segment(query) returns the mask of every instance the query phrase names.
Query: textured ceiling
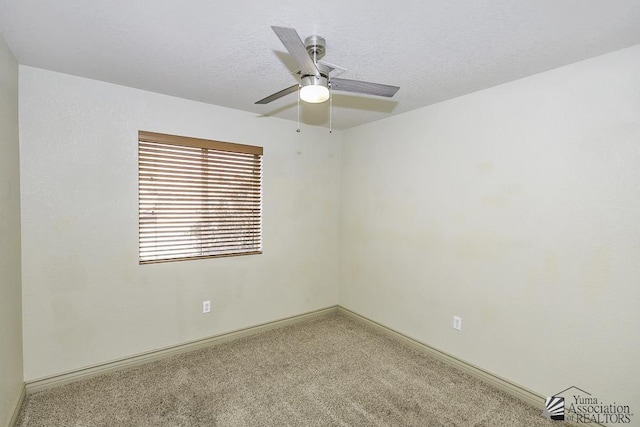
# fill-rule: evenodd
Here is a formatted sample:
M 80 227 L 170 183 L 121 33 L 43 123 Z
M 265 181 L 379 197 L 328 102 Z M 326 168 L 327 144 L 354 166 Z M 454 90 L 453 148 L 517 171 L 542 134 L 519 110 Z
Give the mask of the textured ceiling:
M 0 0 L 0 29 L 19 63 L 200 101 L 264 115 L 297 120 L 297 98 L 295 93 L 267 105 L 254 105 L 257 100 L 297 82 L 292 72 L 296 67 L 270 26 L 295 27 L 302 38 L 316 33 L 328 40 L 325 60 L 346 69 L 339 77 L 400 86 L 400 91 L 391 99 L 334 92 L 333 128 L 348 128 L 640 43 L 640 0 L 396 0 L 325 0 L 318 2 L 271 0 L 184 0 L 121 0 L 99 1 L 77 0 Z M 302 106 L 301 120 L 310 125 L 329 126 L 328 103 Z

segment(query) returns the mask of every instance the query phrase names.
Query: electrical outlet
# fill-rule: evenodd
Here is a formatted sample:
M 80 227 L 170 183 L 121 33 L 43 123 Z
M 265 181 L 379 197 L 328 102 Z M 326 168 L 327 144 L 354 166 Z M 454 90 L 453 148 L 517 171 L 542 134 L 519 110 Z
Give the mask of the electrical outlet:
M 210 301 L 206 300 L 208 301 L 203 301 L 202 306 L 202 313 L 209 313 L 211 309 Z
M 462 328 L 462 318 L 457 316 L 453 316 L 453 328 L 460 331 Z

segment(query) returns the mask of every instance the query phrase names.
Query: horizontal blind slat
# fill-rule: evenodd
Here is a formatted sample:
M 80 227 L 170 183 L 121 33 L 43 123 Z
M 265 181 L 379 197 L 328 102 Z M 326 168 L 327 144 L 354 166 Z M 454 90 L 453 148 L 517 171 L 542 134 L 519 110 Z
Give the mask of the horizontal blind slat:
M 190 166 L 227 168 L 230 170 L 240 170 L 251 169 L 260 167 L 260 163 L 258 159 L 254 157 L 245 158 L 229 157 L 206 157 L 207 161 L 203 163 L 204 157 L 198 153 L 189 154 L 185 153 L 170 153 L 158 151 L 141 151 L 139 153 L 139 165 L 153 164 L 158 165 L 179 165 Z
M 254 250 L 250 251 L 242 250 L 240 251 L 229 251 L 225 253 L 209 255 L 199 256 L 189 256 L 187 257 L 183 256 L 171 257 L 155 258 L 141 257 L 140 262 L 141 265 L 148 264 L 162 263 L 178 261 L 184 261 L 204 259 L 215 258 L 222 258 L 227 257 L 238 256 L 255 255 L 262 254 L 262 250 Z
M 231 183 L 236 182 L 240 183 L 251 182 L 259 182 L 260 180 L 256 178 L 256 174 L 249 171 L 246 175 L 226 173 L 210 172 L 196 169 L 182 168 L 169 169 L 146 166 L 142 166 L 138 169 L 145 174 L 141 174 L 141 178 L 146 181 L 152 182 L 156 180 L 170 178 L 174 181 L 190 181 L 200 183 L 222 182 L 221 183 L 227 182 Z
M 178 254 L 187 256 L 192 255 L 202 255 L 207 253 L 212 254 L 218 254 L 230 249 L 246 251 L 251 250 L 259 250 L 257 245 L 230 244 L 228 245 L 209 247 L 205 247 L 199 248 L 197 247 L 155 250 L 153 251 L 145 251 L 141 250 L 141 254 L 148 257 L 156 256 L 160 256 L 164 254 Z
M 186 233 L 170 234 L 172 233 L 144 234 L 140 235 L 140 244 L 144 243 L 146 246 L 150 246 L 151 243 L 156 244 L 161 244 L 157 242 L 174 242 L 178 243 L 182 241 L 191 241 L 195 238 L 199 238 L 203 240 L 219 238 L 223 239 L 232 236 L 241 236 L 245 237 L 250 236 L 249 231 L 240 233 L 235 232 L 231 233 L 210 233 L 208 232 L 200 234 L 196 236 Z M 251 237 L 256 241 L 258 241 L 258 237 Z M 162 235 L 162 240 L 158 240 L 159 235 Z M 253 236 L 255 236 L 254 232 Z
M 256 240 L 249 237 L 245 238 L 238 238 L 230 237 L 223 240 L 197 241 L 166 242 L 162 244 L 145 243 L 141 245 L 141 250 L 148 253 L 166 250 L 177 250 L 197 248 L 199 249 L 206 248 L 221 247 L 242 245 L 246 246 L 250 245 L 253 246 L 257 244 Z

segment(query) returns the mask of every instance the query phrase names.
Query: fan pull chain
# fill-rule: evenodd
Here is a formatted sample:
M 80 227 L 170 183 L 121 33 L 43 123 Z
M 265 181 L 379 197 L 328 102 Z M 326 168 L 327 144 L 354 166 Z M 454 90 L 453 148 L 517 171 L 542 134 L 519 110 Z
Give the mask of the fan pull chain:
M 330 103 L 329 116 L 330 114 L 329 120 L 330 124 L 329 133 L 332 133 L 332 103 L 333 99 L 332 94 L 331 84 L 329 82 L 329 99 Z
M 296 132 L 300 133 L 300 84 L 298 87 L 297 112 L 297 127 Z

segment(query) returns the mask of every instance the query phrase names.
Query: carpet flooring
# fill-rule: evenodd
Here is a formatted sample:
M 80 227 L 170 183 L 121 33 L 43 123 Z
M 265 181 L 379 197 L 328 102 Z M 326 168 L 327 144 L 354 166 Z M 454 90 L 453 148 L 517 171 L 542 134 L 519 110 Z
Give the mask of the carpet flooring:
M 340 313 L 332 314 L 222 344 L 31 394 L 25 400 L 18 422 L 19 426 L 502 426 L 558 426 L 542 416 L 540 411 L 395 339 Z

